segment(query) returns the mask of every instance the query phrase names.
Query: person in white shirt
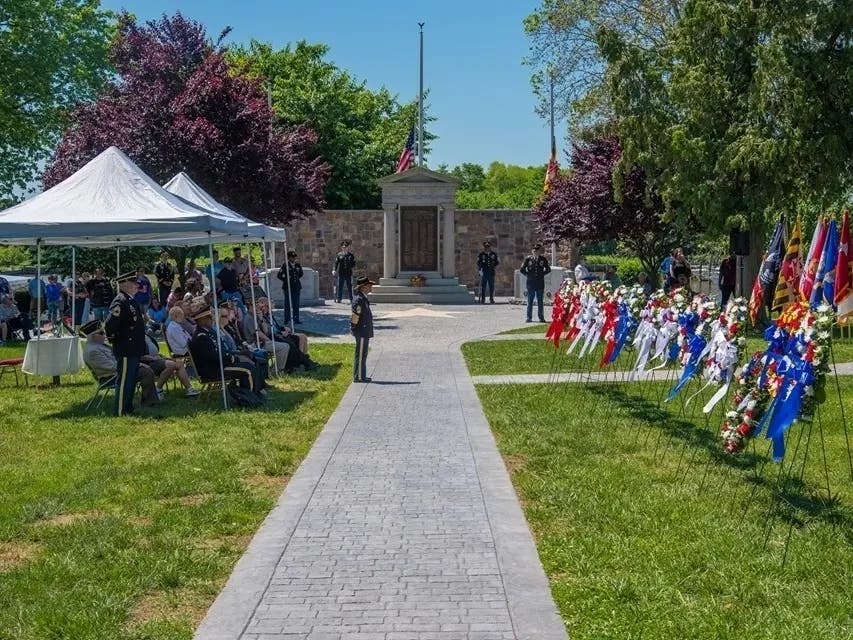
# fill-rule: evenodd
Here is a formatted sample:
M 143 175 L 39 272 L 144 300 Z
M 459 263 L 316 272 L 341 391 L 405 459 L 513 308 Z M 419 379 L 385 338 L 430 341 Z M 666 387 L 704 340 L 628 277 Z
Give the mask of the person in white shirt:
M 165 335 L 166 341 L 170 351 L 173 355 L 180 356 L 188 355 L 188 345 L 192 337 L 182 325 L 186 315 L 180 305 L 174 305 L 169 312 L 169 321 L 166 326 Z
M 588 279 L 590 276 L 590 272 L 586 265 L 583 257 L 581 257 L 580 260 L 574 269 L 574 276 L 576 281 L 579 282 Z

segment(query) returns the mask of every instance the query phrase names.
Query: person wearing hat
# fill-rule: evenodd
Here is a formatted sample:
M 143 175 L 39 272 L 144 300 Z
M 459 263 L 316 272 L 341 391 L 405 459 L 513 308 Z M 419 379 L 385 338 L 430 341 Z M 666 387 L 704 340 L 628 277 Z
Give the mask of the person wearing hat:
M 337 253 L 333 270 L 332 275 L 337 276 L 336 299 L 337 304 L 342 302 L 343 292 L 344 286 L 346 286 L 348 298 L 352 304 L 353 297 L 352 276 L 355 263 L 355 258 L 349 249 L 351 242 L 348 240 L 343 240 L 340 245 L 340 251 Z
M 371 378 L 366 376 L 366 360 L 368 353 L 370 339 L 374 336 L 372 314 L 369 300 L 367 296 L 375 283 L 365 276 L 359 278 L 356 282 L 356 293 L 352 304 L 351 327 L 351 333 L 355 337 L 356 345 L 354 357 L 353 376 L 354 382 L 371 382 Z
M 79 333 L 87 339 L 83 352 L 84 363 L 96 379 L 100 382 L 117 375 L 118 367 L 118 362 L 113 350 L 105 344 L 105 335 L 101 321 L 96 319 L 88 322 L 81 326 Z M 158 403 L 159 397 L 155 383 L 155 375 L 153 370 L 145 364 L 140 363 L 136 372 L 134 386 L 131 390 L 131 397 L 138 381 L 142 391 L 142 406 L 152 406 Z
M 293 250 L 287 251 L 287 262 L 283 263 L 277 274 L 278 279 L 282 282 L 285 303 L 284 308 L 284 324 L 289 324 L 291 319 L 291 313 L 294 324 L 301 324 L 299 316 L 300 294 L 302 286 L 301 281 L 303 274 L 303 269 L 298 261 L 296 261 L 297 253 Z M 288 297 L 288 287 L 290 294 Z
M 107 337 L 112 345 L 117 364 L 117 371 L 115 401 L 115 412 L 117 416 L 133 413 L 133 394 L 136 384 L 140 358 L 147 353 L 145 338 L 145 317 L 134 297 L 138 289 L 138 277 L 137 270 L 120 275 L 115 280 L 120 292 L 113 300 L 109 308 L 109 314 L 104 326 Z
M 521 274 L 526 276 L 527 299 L 526 322 L 532 322 L 532 310 L 534 298 L 538 299 L 537 309 L 539 322 L 545 322 L 543 302 L 544 290 L 544 278 L 551 270 L 548 260 L 544 257 L 542 245 L 537 243 L 533 248 L 533 253 L 525 258 L 520 270 Z
M 217 336 L 217 332 L 213 325 L 213 309 L 207 308 L 194 314 L 193 318 L 197 325 L 195 334 L 188 346 L 193 362 L 201 379 L 215 380 L 220 378 L 220 357 L 225 380 L 236 380 L 239 386 L 257 393 L 261 390 L 259 386 L 261 382 L 255 374 L 255 367 L 252 363 L 240 361 L 239 357 L 232 353 L 227 353 Z
M 499 263 L 498 255 L 491 248 L 490 241 L 483 241 L 483 249 L 478 255 L 477 262 L 477 266 L 480 277 L 480 303 L 484 305 L 487 286 L 489 290 L 490 303 L 494 303 L 495 270 Z

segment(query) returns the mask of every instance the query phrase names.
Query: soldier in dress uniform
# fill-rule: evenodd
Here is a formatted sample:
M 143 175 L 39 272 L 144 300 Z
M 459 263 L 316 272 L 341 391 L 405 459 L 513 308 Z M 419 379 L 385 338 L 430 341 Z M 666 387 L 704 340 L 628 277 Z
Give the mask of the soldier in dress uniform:
M 234 353 L 228 353 L 222 348 L 213 324 L 212 308 L 207 308 L 192 315 L 197 325 L 195 334 L 188 346 L 192 359 L 200 378 L 216 380 L 221 378 L 220 365 L 220 353 L 225 380 L 237 380 L 239 386 L 259 393 L 261 380 L 255 373 L 256 369 L 253 363 L 241 361 Z
M 520 270 L 521 274 L 526 276 L 527 299 L 526 322 L 532 322 L 532 308 L 534 298 L 538 298 L 538 318 L 539 322 L 545 322 L 543 305 L 544 285 L 544 276 L 552 271 L 548 261 L 543 254 L 543 249 L 541 244 L 536 244 L 533 248 L 533 253 L 525 258 Z
M 354 382 L 371 382 L 371 378 L 366 376 L 366 362 L 370 339 L 374 336 L 372 314 L 367 296 L 375 283 L 367 277 L 360 277 L 356 282 L 356 293 L 352 303 L 351 332 L 355 338 L 356 344 L 354 359 L 353 376 Z
M 349 249 L 351 243 L 350 240 L 343 240 L 340 245 L 340 251 L 337 253 L 332 274 L 337 277 L 336 302 L 340 303 L 342 301 L 344 285 L 346 286 L 349 299 L 351 303 L 353 299 L 352 282 L 352 275 L 355 264 L 355 258 Z
M 483 241 L 483 249 L 478 255 L 477 262 L 477 266 L 480 276 L 480 303 L 485 304 L 486 287 L 489 291 L 490 303 L 494 303 L 495 270 L 499 263 L 498 255 L 491 248 L 490 241 Z
M 104 327 L 107 337 L 112 345 L 117 364 L 115 400 L 115 415 L 120 416 L 133 413 L 133 399 L 141 356 L 147 353 L 145 338 L 145 317 L 134 297 L 138 289 L 138 276 L 136 270 L 119 276 L 114 279 L 120 293 L 112 300 Z
M 297 255 L 296 251 L 290 249 L 287 253 L 287 262 L 283 263 L 277 275 L 278 279 L 282 281 L 282 286 L 285 300 L 284 311 L 284 324 L 289 324 L 291 319 L 291 312 L 294 324 L 301 324 L 299 315 L 300 307 L 300 298 L 302 286 L 301 281 L 304 272 L 300 263 L 296 261 Z M 289 276 L 289 286 L 287 279 Z

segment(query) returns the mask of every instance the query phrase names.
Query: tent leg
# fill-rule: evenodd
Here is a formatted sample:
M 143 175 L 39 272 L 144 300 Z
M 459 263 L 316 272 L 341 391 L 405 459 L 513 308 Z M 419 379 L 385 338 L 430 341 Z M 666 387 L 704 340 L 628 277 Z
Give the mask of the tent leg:
M 252 313 L 254 314 L 257 322 L 255 293 L 253 279 L 252 280 L 253 272 L 252 258 L 251 253 L 252 246 L 248 241 L 246 247 L 247 251 L 249 274 L 252 309 Z M 259 351 L 260 349 L 259 332 L 256 329 L 256 346 Z M 259 330 L 259 327 L 255 328 Z
M 217 346 L 217 351 L 219 355 L 220 375 L 221 379 L 222 393 L 223 408 L 228 410 L 227 392 L 224 374 L 224 364 L 222 358 L 222 353 L 221 330 L 219 320 L 218 299 L 215 290 L 213 294 L 214 318 L 214 324 L 218 343 Z M 212 241 L 209 240 L 208 247 L 211 264 L 213 264 L 213 252 Z
M 294 316 L 289 273 L 289 261 L 287 241 L 285 237 L 284 246 L 285 255 L 284 262 L 286 277 L 286 291 L 287 299 L 285 303 L 290 306 L 291 314 L 290 323 L 292 332 L 295 333 Z
M 41 322 L 42 300 L 42 284 L 41 261 L 41 239 L 37 239 L 37 281 L 36 285 L 37 289 L 37 314 L 34 325 L 36 329 L 37 350 L 36 351 L 36 364 L 35 369 L 37 375 L 39 371 L 39 365 L 40 347 L 39 343 L 41 336 L 41 331 L 42 327 Z
M 76 335 L 76 247 L 72 246 L 72 286 L 70 294 L 72 297 L 72 301 L 71 305 L 72 315 L 71 319 L 72 335 Z
M 266 242 L 263 246 L 264 251 L 263 253 L 265 270 L 266 272 L 265 276 L 266 280 L 268 297 L 270 292 L 269 283 L 269 278 L 268 274 L 269 270 L 269 263 Z M 272 320 L 274 312 L 274 306 L 272 297 L 270 297 L 270 326 L 272 332 L 273 328 Z M 274 369 L 276 377 L 280 375 L 277 363 L 277 359 L 274 351 L 273 356 Z M 275 348 L 274 336 L 273 339 L 273 351 Z
M 121 276 L 120 267 L 120 247 L 116 246 L 116 276 L 117 278 L 120 274 Z

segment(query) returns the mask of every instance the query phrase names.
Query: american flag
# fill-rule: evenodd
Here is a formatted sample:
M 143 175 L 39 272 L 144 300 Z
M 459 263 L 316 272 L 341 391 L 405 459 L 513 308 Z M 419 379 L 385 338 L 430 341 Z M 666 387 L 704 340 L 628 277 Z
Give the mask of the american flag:
M 406 143 L 398 162 L 395 173 L 400 173 L 405 171 L 414 164 L 414 160 L 415 154 L 414 150 L 415 146 L 415 129 L 412 127 L 407 138 Z

